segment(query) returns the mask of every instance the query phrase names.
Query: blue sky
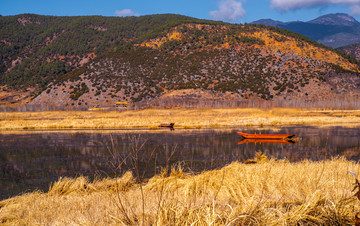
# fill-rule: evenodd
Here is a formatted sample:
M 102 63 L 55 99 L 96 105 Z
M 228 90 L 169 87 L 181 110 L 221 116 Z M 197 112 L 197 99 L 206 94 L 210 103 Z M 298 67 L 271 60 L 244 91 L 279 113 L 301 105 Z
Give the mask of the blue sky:
M 236 23 L 248 23 L 256 20 L 269 18 L 282 21 L 292 21 L 299 20 L 304 22 L 329 13 L 346 13 L 351 15 L 360 22 L 360 0 L 100 0 L 4 0 L 0 0 L 0 15 L 6 16 L 27 13 L 31 13 L 43 15 L 66 16 L 91 15 L 114 16 L 137 16 L 153 14 L 173 13 L 204 19 L 219 20 Z

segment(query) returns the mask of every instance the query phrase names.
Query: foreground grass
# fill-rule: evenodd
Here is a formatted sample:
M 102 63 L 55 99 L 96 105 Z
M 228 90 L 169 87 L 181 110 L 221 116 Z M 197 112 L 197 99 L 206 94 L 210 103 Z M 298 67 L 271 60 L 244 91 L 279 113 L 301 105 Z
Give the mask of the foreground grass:
M 172 109 L 170 110 L 152 109 L 137 111 L 113 112 L 71 112 L 67 111 L 47 112 L 18 112 L 0 113 L 0 130 L 39 129 L 99 129 L 122 128 L 142 128 L 153 129 L 158 128 L 159 124 L 164 123 L 174 122 L 176 128 L 200 128 L 223 127 L 252 126 L 275 126 L 303 124 L 314 125 L 340 125 L 345 126 L 360 125 L 360 110 L 327 110 L 323 111 L 281 108 L 265 109 L 247 108 L 229 109 Z
M 183 173 L 181 169 L 173 170 L 169 176 L 164 174 L 155 176 L 143 184 L 137 184 L 131 173 L 127 173 L 118 179 L 107 179 L 90 182 L 82 177 L 75 179 L 63 178 L 53 185 L 47 193 L 35 192 L 6 200 L 0 201 L 0 224 L 11 225 L 103 225 L 114 224 L 137 225 L 290 225 L 308 224 L 313 225 L 343 225 L 355 223 L 355 215 L 360 209 L 360 201 L 353 196 L 354 177 L 346 172 L 353 171 L 359 174 L 359 164 L 342 159 L 337 159 L 321 162 L 313 162 L 307 161 L 296 163 L 272 160 L 268 161 L 264 157 L 262 162 L 250 165 L 236 162 L 218 170 L 204 172 L 198 175 L 191 175 Z

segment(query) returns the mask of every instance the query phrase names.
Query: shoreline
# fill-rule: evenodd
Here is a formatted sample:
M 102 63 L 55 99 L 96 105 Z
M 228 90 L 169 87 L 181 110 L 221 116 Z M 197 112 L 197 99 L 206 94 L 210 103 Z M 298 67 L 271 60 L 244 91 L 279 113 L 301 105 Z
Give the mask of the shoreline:
M 25 112 L 0 112 L 0 131 L 17 130 L 25 130 L 23 131 L 36 130 L 91 129 L 158 129 L 160 124 L 174 122 L 175 124 L 174 128 L 192 129 L 209 128 L 255 127 L 278 126 L 305 125 L 320 126 L 343 126 L 347 127 L 356 126 L 360 126 L 360 110 L 326 110 L 306 109 L 284 108 L 261 109 L 257 108 L 227 108 L 223 109 L 150 109 L 135 111 L 111 112 L 67 111 Z

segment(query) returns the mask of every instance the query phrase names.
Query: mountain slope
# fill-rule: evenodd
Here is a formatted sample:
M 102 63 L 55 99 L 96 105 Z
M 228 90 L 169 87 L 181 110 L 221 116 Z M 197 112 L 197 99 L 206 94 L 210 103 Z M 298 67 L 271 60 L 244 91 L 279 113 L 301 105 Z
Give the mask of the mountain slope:
M 92 16 L 88 17 L 55 17 L 26 14 L 16 16 L 0 17 L 0 28 L 1 58 L 0 73 L 8 85 L 19 86 L 33 85 L 23 77 L 19 81 L 15 74 L 21 74 L 26 71 L 29 77 L 35 78 L 34 82 L 47 84 L 47 79 L 43 80 L 35 75 L 39 74 L 43 77 L 47 76 L 46 72 L 65 73 L 70 71 L 90 59 L 99 54 L 122 46 L 128 42 L 150 31 L 174 21 L 191 20 L 191 18 L 178 15 L 158 15 L 150 16 L 125 18 Z M 55 66 L 48 64 L 50 60 Z M 30 68 L 35 71 L 26 70 Z
M 170 26 L 174 23 L 180 23 L 183 21 L 196 21 L 201 22 L 201 20 L 179 15 L 174 15 L 168 14 L 137 17 L 127 17 L 123 18 L 117 17 L 86 16 L 76 17 L 62 17 L 44 16 L 29 14 L 23 14 L 23 15 L 0 17 L 0 89 L 6 93 L 0 92 L 0 103 L 17 102 L 24 100 L 42 91 L 51 82 L 59 76 L 75 70 L 93 59 L 97 56 L 107 52 L 122 48 L 130 42 L 152 31 L 161 30 L 163 26 Z
M 360 60 L 360 42 L 359 44 L 355 44 L 346 46 L 339 48 L 339 49 L 347 54 L 348 54 L 354 57 L 358 60 Z
M 23 106 L 46 110 L 50 106 L 59 109 L 85 109 L 95 106 L 113 107 L 117 101 L 127 101 L 138 107 L 202 105 L 200 106 L 236 106 L 253 101 L 262 102 L 286 101 L 291 103 L 308 102 L 328 99 L 332 101 L 340 95 L 345 95 L 351 99 L 358 98 L 360 84 L 359 79 L 359 63 L 354 59 L 322 45 L 306 37 L 283 29 L 258 25 L 238 25 L 202 20 L 176 15 L 154 15 L 141 17 L 119 18 L 91 17 L 51 17 L 32 15 L 20 15 L 12 17 L 0 17 L 1 31 L 0 41 L 1 45 L 2 68 L 0 94 L 0 105 L 15 104 L 29 102 Z
M 286 22 L 274 21 L 270 19 L 264 20 L 259 20 L 252 23 L 259 24 L 263 24 L 269 26 L 274 26 L 286 29 L 297 33 L 302 34 L 318 42 L 331 47 L 335 48 L 352 44 L 360 42 L 360 23 L 350 16 L 346 14 L 328 14 L 307 22 L 302 22 L 298 21 L 294 22 Z
M 341 26 L 356 27 L 360 27 L 360 23 L 357 21 L 352 17 L 346 14 L 340 13 L 336 13 L 338 14 L 330 14 L 322 16 L 319 17 L 313 20 L 309 21 L 309 23 L 327 25 Z
M 137 103 L 139 107 L 159 105 L 183 106 L 194 100 L 194 97 L 208 103 L 209 99 L 216 100 L 236 105 L 254 98 L 270 101 L 277 99 L 292 101 L 298 100 L 309 101 L 329 98 L 333 100 L 336 95 L 352 92 L 358 95 L 360 87 L 359 66 L 353 62 L 337 53 L 299 35 L 284 30 L 273 28 L 269 29 L 263 26 L 195 23 L 182 23 L 182 24 L 165 29 L 157 35 L 140 39 L 127 49 L 102 55 L 79 70 L 63 75 L 50 85 L 46 91 L 33 100 L 31 104 L 56 103 L 64 108 L 85 108 L 95 106 L 113 106 L 118 101 L 126 101 Z M 189 92 L 189 90 L 206 90 L 211 93 L 204 92 L 200 94 Z M 210 95 L 207 99 L 201 95 Z M 184 90 L 182 94 L 177 91 Z M 165 96 L 169 99 L 161 98 Z

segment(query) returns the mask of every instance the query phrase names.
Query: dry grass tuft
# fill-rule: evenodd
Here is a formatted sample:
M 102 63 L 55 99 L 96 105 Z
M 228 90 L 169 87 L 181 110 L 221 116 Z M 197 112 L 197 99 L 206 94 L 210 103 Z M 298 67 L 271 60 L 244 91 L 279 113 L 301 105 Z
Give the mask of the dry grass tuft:
M 49 190 L 47 194 L 52 195 L 68 195 L 72 193 L 80 193 L 87 194 L 98 191 L 105 190 L 115 192 L 118 190 L 125 191 L 130 189 L 134 184 L 135 180 L 131 172 L 126 172 L 121 178 L 117 180 L 117 183 L 110 179 L 96 180 L 90 183 L 87 178 L 83 177 L 79 177 L 75 179 L 69 178 L 64 178 L 60 177 L 58 181 L 51 185 Z
M 255 155 L 254 159 L 249 159 L 244 161 L 245 164 L 262 163 L 264 163 L 269 161 L 268 157 L 265 155 L 260 151 L 259 151 L 255 153 Z
M 246 164 L 235 162 L 221 169 L 203 172 L 197 175 L 185 174 L 180 167 L 173 169 L 169 175 L 165 172 L 155 176 L 142 185 L 142 192 L 130 172 L 117 179 L 107 179 L 91 182 L 82 177 L 74 179 L 62 178 L 46 193 L 35 192 L 6 200 L 0 201 L 0 223 L 7 225 L 20 224 L 39 225 L 77 224 L 88 225 L 121 224 L 130 225 L 248 225 L 299 225 L 306 224 L 343 225 L 355 223 L 355 214 L 360 210 L 358 201 L 352 192 L 354 178 L 347 171 L 353 171 L 359 174 L 359 165 L 341 158 L 320 162 L 305 161 L 298 163 L 270 160 L 258 154 L 259 164 Z M 141 192 L 145 194 L 141 199 Z

